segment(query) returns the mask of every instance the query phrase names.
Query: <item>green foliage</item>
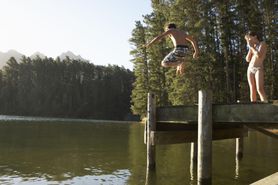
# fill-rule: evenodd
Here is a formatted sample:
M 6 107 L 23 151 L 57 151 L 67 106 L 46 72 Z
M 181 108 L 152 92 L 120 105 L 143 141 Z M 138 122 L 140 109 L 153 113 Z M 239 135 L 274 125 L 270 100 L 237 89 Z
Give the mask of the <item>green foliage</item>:
M 201 55 L 198 60 L 192 60 L 191 55 L 187 60 L 185 74 L 182 76 L 175 76 L 175 69 L 161 68 L 160 63 L 161 61 L 173 47 L 170 39 L 161 41 L 145 51 L 138 58 L 135 54 L 133 61 L 141 60 L 144 55 L 145 70 L 138 70 L 134 72 L 136 78 L 133 91 L 132 102 L 133 106 L 138 105 L 135 112 L 144 116 L 146 113 L 146 96 L 147 92 L 152 91 L 157 94 L 158 105 L 178 105 L 195 103 L 197 100 L 197 93 L 199 89 L 207 88 L 212 89 L 214 96 L 214 102 L 223 103 L 230 103 L 238 100 L 245 101 L 249 101 L 249 89 L 246 74 L 248 65 L 245 61 L 245 57 L 247 53 L 246 43 L 244 39 L 245 34 L 248 30 L 252 30 L 262 33 L 264 39 L 268 45 L 268 53 L 265 62 L 265 87 L 269 99 L 278 99 L 278 77 L 277 48 L 278 44 L 277 31 L 278 12 L 277 10 L 278 2 L 273 0 L 256 0 L 238 1 L 234 0 L 221 2 L 222 1 L 186 0 L 152 0 L 153 13 L 144 16 L 143 24 L 139 23 L 144 31 L 144 35 L 136 35 L 132 35 L 134 50 L 138 50 L 139 38 L 143 39 L 142 44 L 163 32 L 163 28 L 166 22 L 175 22 L 178 27 L 194 37 L 197 41 L 201 52 Z M 139 68 L 139 62 L 134 62 L 134 66 L 135 70 Z M 142 85 L 142 77 L 149 83 Z M 141 98 L 135 98 L 140 94 Z M 137 25 L 134 31 L 138 29 Z

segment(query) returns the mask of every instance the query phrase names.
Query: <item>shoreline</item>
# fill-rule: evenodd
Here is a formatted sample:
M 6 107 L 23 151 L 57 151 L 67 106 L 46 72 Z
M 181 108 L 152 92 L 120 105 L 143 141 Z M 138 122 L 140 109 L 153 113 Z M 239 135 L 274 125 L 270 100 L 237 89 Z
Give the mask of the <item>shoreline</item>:
M 110 120 L 92 119 L 74 118 L 68 118 L 50 117 L 44 117 L 28 116 L 24 116 L 6 115 L 0 115 L 0 122 L 19 121 L 28 121 L 33 122 L 37 121 L 42 122 L 50 122 L 54 121 L 61 122 L 76 122 L 95 123 L 125 123 L 129 124 L 136 123 L 141 123 L 141 121 L 132 121 Z

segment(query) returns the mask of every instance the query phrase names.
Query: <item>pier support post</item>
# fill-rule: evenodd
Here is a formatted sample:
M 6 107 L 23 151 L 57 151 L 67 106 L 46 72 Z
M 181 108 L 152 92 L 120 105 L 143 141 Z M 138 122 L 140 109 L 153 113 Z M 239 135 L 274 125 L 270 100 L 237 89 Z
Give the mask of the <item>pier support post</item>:
M 197 179 L 194 178 L 196 178 L 194 174 L 196 170 L 197 164 L 197 142 L 192 142 L 191 145 L 190 160 L 190 178 L 192 181 Z
M 213 92 L 209 91 L 199 90 L 198 111 L 198 154 L 197 171 L 198 185 L 211 185 L 212 181 L 211 179 L 212 169 L 212 93 Z
M 155 131 L 156 129 L 156 101 L 154 93 L 148 93 L 148 97 L 147 114 L 147 168 L 150 169 L 155 169 L 155 146 L 153 145 L 151 145 L 150 139 L 151 135 L 151 131 Z
M 238 160 L 242 159 L 243 155 L 243 144 L 244 138 L 242 137 L 238 138 L 236 138 L 236 159 Z
M 190 161 L 194 163 L 197 163 L 197 143 L 196 142 L 192 142 L 191 145 L 191 146 Z
M 153 170 L 151 170 L 147 168 L 146 171 L 146 176 L 145 185 L 151 185 L 156 184 L 156 172 Z

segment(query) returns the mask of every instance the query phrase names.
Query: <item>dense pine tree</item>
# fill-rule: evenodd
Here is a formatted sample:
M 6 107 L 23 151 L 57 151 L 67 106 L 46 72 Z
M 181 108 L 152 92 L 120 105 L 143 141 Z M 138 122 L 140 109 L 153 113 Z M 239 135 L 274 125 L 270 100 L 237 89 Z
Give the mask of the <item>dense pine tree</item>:
M 24 57 L 19 62 L 12 58 L 8 61 L 6 66 L 0 71 L 0 101 L 1 99 L 0 110 L 1 114 L 40 116 L 78 117 L 87 118 L 123 120 L 130 112 L 130 98 L 132 86 L 134 79 L 133 72 L 122 67 L 111 65 L 106 67 L 102 66 L 97 66 L 87 62 L 76 60 L 72 60 L 68 58 L 62 61 L 58 58 L 55 60 L 51 58 L 38 58 L 32 59 Z
M 268 50 L 267 57 L 264 64 L 265 68 L 265 87 L 269 99 L 278 99 L 278 79 L 277 48 L 278 44 L 277 37 L 278 5 L 277 1 L 271 0 L 237 1 L 235 0 L 222 2 L 214 0 L 210 1 L 200 0 L 152 0 L 153 13 L 144 16 L 143 26 L 145 34 L 144 39 L 148 40 L 163 32 L 163 27 L 165 23 L 174 22 L 180 28 L 194 37 L 197 41 L 201 52 L 198 60 L 192 60 L 191 56 L 187 59 L 185 75 L 181 77 L 175 75 L 174 69 L 168 69 L 160 67 L 160 62 L 173 47 L 171 42 L 167 39 L 156 44 L 149 49 L 144 57 L 148 64 L 148 74 L 143 75 L 148 77 L 148 87 L 144 86 L 144 95 L 149 91 L 155 92 L 158 98 L 158 105 L 164 105 L 171 104 L 175 105 L 193 103 L 197 101 L 197 91 L 202 88 L 209 88 L 213 90 L 214 96 L 214 102 L 225 103 L 229 103 L 239 101 L 249 101 L 249 89 L 246 74 L 248 64 L 245 60 L 247 49 L 244 37 L 248 30 L 255 31 L 261 33 L 268 46 Z M 135 83 L 132 100 L 133 105 L 139 104 L 146 105 L 146 98 L 136 99 L 135 98 L 142 88 Z M 146 109 L 145 106 L 136 110 L 136 113 L 145 114 Z M 137 71 L 135 74 L 136 82 L 144 73 Z M 135 51 L 138 41 L 134 40 Z M 135 70 L 138 66 L 138 63 L 134 63 Z M 136 55 L 133 60 L 137 60 Z

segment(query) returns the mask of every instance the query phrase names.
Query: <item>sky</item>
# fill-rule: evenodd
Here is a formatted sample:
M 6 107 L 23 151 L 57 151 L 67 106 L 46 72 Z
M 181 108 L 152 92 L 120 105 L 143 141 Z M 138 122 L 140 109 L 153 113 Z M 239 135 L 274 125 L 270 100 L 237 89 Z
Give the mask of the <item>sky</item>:
M 129 54 L 132 47 L 128 40 L 131 38 L 132 31 L 135 27 L 135 21 L 144 19 L 141 17 L 152 12 L 151 0 L 0 0 L 0 52 L 6 52 L 12 48 L 23 54 L 29 56 L 38 51 L 49 57 L 55 58 L 63 52 L 70 51 L 84 58 L 97 65 L 105 65 L 112 64 L 123 66 L 132 70 L 133 66 L 129 59 L 133 58 Z

